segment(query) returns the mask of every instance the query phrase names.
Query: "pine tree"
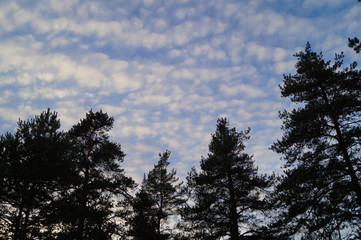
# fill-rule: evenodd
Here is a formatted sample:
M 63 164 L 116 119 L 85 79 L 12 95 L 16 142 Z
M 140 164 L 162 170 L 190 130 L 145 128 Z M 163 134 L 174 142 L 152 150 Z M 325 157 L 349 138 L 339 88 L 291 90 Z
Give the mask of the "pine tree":
M 257 175 L 257 169 L 254 165 L 252 157 L 244 152 L 245 146 L 243 142 L 248 139 L 249 129 L 238 133 L 235 128 L 229 128 L 229 121 L 225 118 L 220 118 L 217 122 L 217 128 L 209 145 L 210 152 L 206 158 L 202 158 L 201 163 L 201 170 L 199 174 L 194 168 L 188 176 L 188 185 L 191 195 L 191 199 L 194 203 L 183 209 L 182 217 L 186 221 L 185 228 L 191 230 L 190 236 L 197 239 L 219 239 L 226 236 L 233 240 L 244 239 L 257 234 L 255 224 L 259 220 L 256 215 L 262 213 L 256 211 L 268 209 L 263 193 L 271 185 L 271 177 Z
M 185 203 L 184 194 L 182 188 L 182 184 L 176 176 L 176 171 L 173 169 L 168 173 L 168 167 L 170 163 L 168 160 L 171 153 L 168 150 L 158 155 L 160 158 L 158 162 L 154 167 L 147 175 L 143 181 L 140 192 L 137 194 L 136 203 L 138 204 L 135 209 L 136 215 L 132 222 L 133 223 L 132 230 L 135 239 L 168 239 L 172 234 L 171 230 L 166 228 L 168 219 L 172 216 L 176 215 L 180 206 Z M 142 229 L 145 231 L 137 231 L 137 229 Z M 151 238 L 152 234 L 156 236 L 155 238 Z
M 46 237 L 42 231 L 47 228 L 47 215 L 42 213 L 43 208 L 49 204 L 52 199 L 65 184 L 61 181 L 69 172 L 66 154 L 69 146 L 64 133 L 59 131 L 60 126 L 60 122 L 57 118 L 57 114 L 48 110 L 33 119 L 25 121 L 20 120 L 15 134 L 8 133 L 0 137 L 0 165 L 4 167 L 0 182 L 1 187 L 0 202 L 0 239 L 11 239 L 15 240 L 34 239 L 45 239 Z
M 94 239 L 110 239 L 123 229 L 118 229 L 116 206 L 116 201 L 122 201 L 122 196 L 128 196 L 128 191 L 135 186 L 132 179 L 124 175 L 124 171 L 120 166 L 120 162 L 122 162 L 125 155 L 121 150 L 120 145 L 110 141 L 107 132 L 112 128 L 114 119 L 101 111 L 97 112 L 89 111 L 84 118 L 69 131 L 69 137 L 73 147 L 71 156 L 77 175 L 73 178 L 71 187 L 66 191 L 53 203 L 58 222 L 56 226 L 61 229 L 57 235 L 57 239 L 72 239 L 81 240 L 85 239 L 89 240 Z
M 348 46 L 353 49 L 356 53 L 360 53 L 361 49 L 361 43 L 359 39 L 355 37 L 354 38 L 350 38 L 348 39 L 349 43 Z
M 361 72 L 356 69 L 356 63 L 351 64 L 348 68 L 341 69 L 343 62 L 343 54 L 337 54 L 334 63 L 324 60 L 322 54 L 318 54 L 312 51 L 308 42 L 304 52 L 297 53 L 296 74 L 284 76 L 284 82 L 281 87 L 282 95 L 289 98 L 299 106 L 289 111 L 284 111 L 279 115 L 283 120 L 283 137 L 271 146 L 273 150 L 284 155 L 285 165 L 285 174 L 276 191 L 278 198 L 284 205 L 284 211 L 278 224 L 283 235 L 291 238 L 295 235 L 302 235 L 308 239 L 332 239 L 338 237 L 345 239 L 359 239 L 361 235 L 361 192 L 360 183 L 361 177 L 360 146 L 361 76 Z
M 353 49 L 356 53 L 360 53 L 361 49 L 361 43 L 359 38 L 355 37 L 353 38 L 348 38 L 348 46 Z M 358 2 L 361 2 L 361 0 L 358 0 Z
M 129 235 L 134 237 L 135 240 L 145 240 L 158 239 L 159 235 L 157 228 L 157 222 L 156 218 L 157 216 L 155 208 L 155 202 L 152 198 L 149 193 L 145 192 L 142 188 L 137 194 L 133 202 L 133 215 L 130 221 L 131 228 L 129 232 Z

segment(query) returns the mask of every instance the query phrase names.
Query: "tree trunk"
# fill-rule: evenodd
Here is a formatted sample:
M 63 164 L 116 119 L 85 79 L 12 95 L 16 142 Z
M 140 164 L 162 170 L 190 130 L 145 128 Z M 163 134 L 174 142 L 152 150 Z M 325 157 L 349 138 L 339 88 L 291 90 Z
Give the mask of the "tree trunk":
M 160 206 L 158 211 L 157 222 L 157 234 L 159 238 L 161 235 L 161 223 L 163 208 L 163 197 L 161 193 L 160 198 Z
M 339 117 L 335 116 L 334 114 L 330 113 L 330 116 L 335 128 L 336 133 L 338 142 L 347 167 L 347 174 L 350 176 L 351 180 L 351 184 L 355 191 L 358 205 L 361 206 L 361 188 L 355 171 L 353 168 L 347 147 L 346 147 L 344 138 L 341 129 L 339 122 Z M 330 107 L 330 102 L 327 96 L 326 92 L 322 87 L 321 89 L 321 93 L 326 103 L 326 105 Z
M 229 219 L 230 224 L 229 228 L 230 227 L 231 240 L 239 240 L 238 220 L 237 208 L 234 190 L 234 187 L 231 175 L 231 173 L 228 173 L 228 186 L 230 197 L 229 201 L 230 219 Z
M 26 239 L 28 224 L 29 226 L 29 220 L 30 216 L 31 208 L 32 207 L 28 206 L 25 212 L 25 215 L 24 222 L 20 230 L 19 239 Z
M 24 203 L 22 202 L 24 201 L 22 197 L 22 199 L 19 207 L 19 210 L 15 221 L 14 228 L 13 233 L 14 231 L 13 240 L 19 240 L 20 238 L 20 233 L 21 223 L 23 212 Z
M 77 236 L 77 240 L 83 240 L 84 236 L 85 220 L 85 216 L 87 201 L 88 188 L 89 180 L 89 161 L 88 157 L 86 153 L 84 153 L 85 168 L 84 173 L 83 185 L 81 194 L 80 203 L 80 208 L 81 212 L 79 218 L 78 217 L 79 224 L 78 222 Z
M 349 154 L 344 142 L 343 136 L 339 125 L 338 121 L 333 118 L 333 123 L 334 121 L 335 128 L 337 135 L 337 137 L 339 144 L 341 150 L 347 167 L 347 172 L 351 179 L 351 184 L 356 194 L 357 200 L 358 205 L 361 206 L 361 188 L 355 171 L 353 168 Z
M 14 231 L 13 240 L 21 240 L 21 228 L 23 227 L 22 224 L 22 220 L 24 212 L 25 204 L 25 199 L 24 199 L 27 194 L 27 192 L 28 184 L 24 184 L 26 185 L 21 188 L 21 195 L 22 195 L 20 204 L 19 209 L 17 216 L 15 220 L 14 228 L 13 233 Z

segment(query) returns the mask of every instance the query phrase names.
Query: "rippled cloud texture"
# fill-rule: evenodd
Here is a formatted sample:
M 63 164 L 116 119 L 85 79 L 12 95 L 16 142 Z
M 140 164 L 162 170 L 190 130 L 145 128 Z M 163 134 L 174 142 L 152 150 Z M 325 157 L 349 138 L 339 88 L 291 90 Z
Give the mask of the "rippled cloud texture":
M 280 172 L 281 158 L 269 150 L 270 146 L 281 134 L 278 112 L 291 106 L 287 99 L 281 99 L 278 85 L 282 83 L 283 75 L 294 72 L 295 58 L 291 55 L 305 48 L 306 41 L 310 41 L 314 50 L 324 52 L 325 58 L 332 58 L 335 52 L 344 51 L 351 61 L 358 57 L 347 46 L 347 37 L 360 37 L 361 4 L 354 0 L 310 0 L 300 1 L 278 0 L 131 0 L 92 1 L 88 0 L 40 0 L 34 1 L 16 0 L 2 0 L 0 5 L 0 125 L 2 133 L 15 130 L 17 119 L 28 119 L 48 108 L 57 111 L 64 130 L 67 130 L 91 109 L 95 111 L 101 109 L 115 118 L 115 126 L 111 133 L 112 139 L 121 144 L 126 156 L 124 166 L 127 172 L 139 182 L 143 176 L 158 160 L 157 154 L 168 148 L 171 152 L 171 167 L 177 168 L 179 176 L 184 177 L 192 166 L 199 166 L 200 156 L 206 156 L 211 135 L 215 130 L 217 117 L 226 116 L 239 131 L 251 127 L 251 139 L 246 144 L 247 153 L 252 154 L 261 172 Z

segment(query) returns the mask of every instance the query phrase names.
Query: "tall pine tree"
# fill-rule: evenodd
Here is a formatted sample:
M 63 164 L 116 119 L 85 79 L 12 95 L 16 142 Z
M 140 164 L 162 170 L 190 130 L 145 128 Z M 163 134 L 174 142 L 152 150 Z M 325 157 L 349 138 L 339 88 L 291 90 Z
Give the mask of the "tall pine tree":
M 95 112 L 89 111 L 83 119 L 68 132 L 70 141 L 73 147 L 71 157 L 75 168 L 76 176 L 72 179 L 72 183 L 66 191 L 62 192 L 61 196 L 53 202 L 54 212 L 57 221 L 56 226 L 58 231 L 53 233 L 60 239 L 71 239 L 80 240 L 111 239 L 121 231 L 117 222 L 117 218 L 116 203 L 125 199 L 121 196 L 128 196 L 128 191 L 134 187 L 134 183 L 132 179 L 125 176 L 124 171 L 119 164 L 123 161 L 125 155 L 122 151 L 120 145 L 109 140 L 109 135 L 106 133 L 112 128 L 114 119 L 101 111 Z
M 0 239 L 24 240 L 25 239 L 47 239 L 48 215 L 44 213 L 44 209 L 66 184 L 63 180 L 70 174 L 69 162 L 67 155 L 69 148 L 68 141 L 64 133 L 59 131 L 60 123 L 55 112 L 51 112 L 49 109 L 33 119 L 25 121 L 20 120 L 15 134 L 8 133 L 0 137 L 0 165 L 4 167 L 0 181 L 1 190 L 0 199 Z
M 135 239 L 143 240 L 150 239 L 169 239 L 172 234 L 171 228 L 168 228 L 167 220 L 171 217 L 176 215 L 181 205 L 185 203 L 184 194 L 182 184 L 176 174 L 176 170 L 172 169 L 169 173 L 168 168 L 170 163 L 168 160 L 171 153 L 168 150 L 158 155 L 160 158 L 158 162 L 154 167 L 145 177 L 142 184 L 140 192 L 137 195 L 135 209 L 135 215 L 132 221 L 132 230 L 131 232 Z M 155 236 L 153 238 L 149 236 Z
M 325 61 L 322 55 L 312 51 L 309 42 L 305 50 L 295 55 L 298 60 L 295 66 L 298 73 L 284 76 L 284 82 L 281 88 L 282 96 L 289 98 L 299 106 L 289 111 L 284 111 L 279 115 L 283 120 L 283 137 L 271 146 L 273 150 L 284 155 L 286 172 L 276 191 L 278 198 L 284 205 L 284 211 L 281 220 L 277 223 L 280 227 L 280 235 L 291 238 L 297 235 L 303 236 L 308 239 L 361 239 L 361 177 L 360 144 L 361 128 L 360 123 L 361 101 L 361 72 L 356 69 L 356 63 L 351 64 L 348 68 L 341 68 L 343 64 L 343 54 L 336 55 L 335 62 Z
M 156 203 L 152 197 L 142 188 L 136 195 L 133 201 L 133 210 L 131 218 L 129 218 L 130 229 L 129 234 L 131 236 L 136 240 L 162 239 L 158 231 L 157 218 L 157 214 L 155 206 Z
M 257 170 L 251 156 L 244 152 L 245 146 L 243 142 L 248 139 L 249 129 L 238 133 L 235 128 L 230 128 L 227 118 L 220 118 L 217 122 L 217 128 L 209 145 L 209 155 L 201 160 L 201 170 L 198 174 L 194 168 L 188 177 L 188 184 L 191 195 L 191 204 L 187 207 L 183 209 L 182 217 L 187 223 L 184 228 L 190 230 L 189 238 L 206 239 L 219 239 L 227 236 L 232 240 L 245 239 L 258 234 L 256 230 L 261 220 L 257 215 L 267 208 L 267 203 L 265 199 L 264 190 L 269 187 L 271 183 L 271 179 L 265 176 L 257 175 Z

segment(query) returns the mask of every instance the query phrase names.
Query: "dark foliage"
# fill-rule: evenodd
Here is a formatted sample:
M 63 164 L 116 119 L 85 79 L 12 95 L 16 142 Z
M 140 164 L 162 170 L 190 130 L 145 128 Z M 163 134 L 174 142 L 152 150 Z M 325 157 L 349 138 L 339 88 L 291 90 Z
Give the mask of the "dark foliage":
M 84 118 L 69 131 L 69 137 L 73 147 L 72 157 L 77 175 L 71 188 L 64 192 L 62 198 L 55 202 L 55 206 L 67 206 L 57 214 L 60 226 L 64 229 L 61 234 L 61 238 L 66 239 L 110 239 L 121 229 L 117 229 L 114 199 L 116 196 L 120 202 L 122 194 L 127 194 L 128 190 L 134 186 L 133 181 L 124 175 L 124 170 L 120 167 L 119 163 L 123 161 L 124 155 L 119 144 L 109 141 L 108 131 L 112 128 L 114 120 L 105 113 L 101 112 L 95 112 L 89 111 Z
M 353 39 L 349 38 L 348 40 L 349 42 L 348 46 L 351 48 L 353 48 L 353 49 L 356 53 L 360 53 L 361 49 L 361 43 L 359 39 L 355 37 L 356 38 L 351 38 Z
M 8 133 L 0 137 L 0 164 L 2 167 L 0 183 L 1 188 L 0 201 L 0 238 L 5 239 L 41 239 L 45 237 L 45 232 L 47 215 L 42 211 L 63 188 L 66 184 L 66 175 L 71 173 L 69 160 L 66 157 L 68 152 L 69 146 L 67 139 L 64 133 L 58 131 L 60 127 L 60 123 L 55 113 L 49 110 L 34 118 L 27 121 L 19 121 L 17 130 L 15 134 Z
M 114 201 L 116 196 L 120 202 L 122 197 L 134 184 L 130 178 L 124 176 L 123 171 L 119 165 L 124 156 L 119 145 L 110 141 L 106 132 L 110 130 L 114 120 L 101 112 L 94 113 L 90 111 L 84 119 L 67 133 L 59 132 L 60 124 L 56 114 L 49 110 L 29 121 L 19 121 L 15 135 L 8 133 L 0 137 L 0 159 L 1 173 L 0 184 L 1 188 L 0 201 L 0 239 L 24 240 L 30 239 L 108 239 L 122 231 L 116 223 L 116 214 Z
M 171 229 L 167 227 L 167 220 L 172 216 L 176 215 L 179 209 L 185 202 L 184 194 L 182 184 L 176 176 L 176 172 L 173 168 L 169 173 L 168 171 L 170 151 L 168 150 L 158 155 L 160 158 L 158 162 L 154 167 L 147 175 L 143 181 L 140 192 L 138 192 L 135 200 L 134 211 L 135 215 L 132 221 L 132 230 L 131 232 L 135 239 L 144 239 L 142 240 L 151 239 L 169 239 L 173 234 Z M 150 238 L 150 236 L 155 236 L 154 238 Z
M 268 206 L 267 202 L 265 198 L 267 194 L 265 189 L 269 187 L 272 180 L 265 176 L 261 176 L 257 175 L 257 168 L 255 167 L 251 156 L 243 152 L 245 148 L 243 141 L 249 139 L 249 129 L 238 133 L 235 128 L 229 128 L 229 124 L 226 118 L 218 119 L 216 132 L 212 135 L 212 139 L 209 145 L 209 155 L 201 160 L 201 172 L 199 173 L 194 169 L 189 173 L 188 180 L 188 185 L 193 203 L 183 209 L 183 217 L 187 223 L 182 227 L 190 232 L 191 239 L 218 239 L 222 237 L 229 236 L 231 240 L 248 238 L 257 233 L 257 229 L 256 225 L 261 225 L 261 217 L 262 210 L 266 210 Z
M 343 54 L 336 55 L 334 63 L 323 60 L 323 55 L 312 52 L 309 42 L 304 51 L 295 55 L 298 60 L 296 66 L 297 74 L 284 76 L 284 83 L 281 87 L 283 97 L 288 97 L 293 102 L 299 104 L 298 108 L 283 112 L 279 115 L 283 120 L 283 138 L 272 145 L 273 150 L 284 155 L 286 171 L 284 176 L 277 188 L 276 195 L 283 204 L 284 210 L 280 220 L 276 223 L 280 226 L 280 235 L 291 238 L 296 235 L 302 236 L 306 239 L 333 239 L 341 235 L 345 239 L 359 239 L 361 235 L 361 195 L 360 180 L 361 176 L 360 147 L 361 75 L 360 71 L 356 69 L 356 63 L 351 64 L 348 68 L 341 69 L 343 62 Z
M 361 163 L 360 159 L 361 127 L 361 73 L 355 62 L 343 69 L 343 54 L 336 54 L 333 62 L 324 60 L 322 55 L 312 51 L 309 43 L 304 50 L 297 54 L 296 74 L 285 75 L 281 91 L 282 96 L 290 99 L 297 107 L 281 112 L 283 137 L 272 145 L 272 150 L 283 155 L 285 173 L 278 177 L 258 174 L 251 155 L 245 153 L 244 141 L 248 140 L 250 129 L 239 132 L 230 127 L 227 118 L 218 119 L 216 129 L 209 144 L 209 154 L 201 159 L 199 172 L 194 167 L 188 174 L 186 187 L 179 180 L 174 169 L 168 171 L 170 150 L 159 154 L 159 160 L 144 178 L 138 192 L 133 192 L 136 185 L 132 179 L 126 176 L 121 166 L 125 156 L 119 144 L 111 141 L 108 134 L 113 126 L 114 119 L 101 111 L 95 112 L 91 111 L 67 132 L 60 131 L 60 123 L 55 112 L 48 110 L 27 121 L 19 121 L 17 131 L 0 135 L 0 240 L 86 240 L 134 239 L 139 240 L 196 239 L 203 240 L 226 239 L 237 240 L 256 239 L 260 240 L 313 239 L 361 239 Z M 360 41 L 356 38 L 349 41 L 356 52 L 360 52 Z
M 356 53 L 360 53 L 361 49 L 361 44 L 360 40 L 356 37 L 352 38 L 348 38 L 348 46 L 353 49 Z M 358 2 L 361 2 L 361 0 L 358 0 Z
M 129 235 L 133 236 L 135 240 L 146 240 L 157 239 L 158 235 L 157 228 L 156 213 L 153 208 L 155 203 L 148 193 L 142 189 L 137 193 L 133 203 L 133 215 L 130 221 L 131 227 L 130 232 L 129 230 Z

